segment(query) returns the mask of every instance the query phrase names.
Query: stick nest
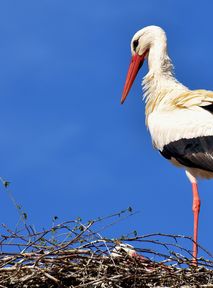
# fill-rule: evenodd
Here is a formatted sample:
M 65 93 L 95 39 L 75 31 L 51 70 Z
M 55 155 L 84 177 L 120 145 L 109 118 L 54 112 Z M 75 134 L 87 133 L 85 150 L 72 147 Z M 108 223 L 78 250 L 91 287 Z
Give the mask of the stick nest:
M 58 224 L 53 223 L 50 229 L 38 232 L 31 226 L 25 223 L 23 228 L 13 231 L 3 224 L 4 232 L 0 236 L 0 245 L 1 249 L 0 260 L 0 288 L 21 287 L 29 288 L 79 287 L 98 288 L 115 287 L 119 288 L 156 287 L 213 287 L 213 258 L 209 252 L 199 246 L 200 254 L 205 255 L 198 259 L 198 267 L 192 266 L 192 256 L 191 251 L 185 247 L 192 246 L 192 238 L 180 235 L 171 235 L 158 233 L 139 236 L 135 231 L 118 239 L 108 239 L 102 236 L 104 230 L 124 217 L 128 213 L 132 215 L 130 208 L 110 216 L 83 223 L 82 219 L 78 219 Z

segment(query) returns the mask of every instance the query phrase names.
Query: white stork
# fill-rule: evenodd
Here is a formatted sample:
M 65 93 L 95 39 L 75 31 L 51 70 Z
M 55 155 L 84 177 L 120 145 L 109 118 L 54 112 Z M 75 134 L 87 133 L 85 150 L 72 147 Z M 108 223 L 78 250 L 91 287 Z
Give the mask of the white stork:
M 148 26 L 138 31 L 133 37 L 131 43 L 131 47 L 132 59 L 129 68 L 122 96 L 121 103 L 123 104 L 138 72 L 143 63 L 144 59 L 148 60 L 149 71 L 144 78 L 142 83 L 146 105 L 145 111 L 146 117 L 146 124 L 150 132 L 154 147 L 167 159 L 177 166 L 185 168 L 186 174 L 192 185 L 193 197 L 193 202 L 192 209 L 194 214 L 193 253 L 193 264 L 197 265 L 197 257 L 198 247 L 197 243 L 198 237 L 198 222 L 200 206 L 200 201 L 197 184 L 197 178 L 213 178 L 213 92 L 205 90 L 190 90 L 175 79 L 173 72 L 173 66 L 167 52 L 167 39 L 164 30 L 156 26 Z

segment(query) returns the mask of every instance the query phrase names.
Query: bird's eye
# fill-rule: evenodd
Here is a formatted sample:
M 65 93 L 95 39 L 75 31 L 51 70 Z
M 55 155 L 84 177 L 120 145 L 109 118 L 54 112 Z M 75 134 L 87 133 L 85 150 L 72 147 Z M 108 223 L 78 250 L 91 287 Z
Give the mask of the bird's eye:
M 133 43 L 133 48 L 135 51 L 139 43 L 138 39 L 136 40 L 134 40 Z

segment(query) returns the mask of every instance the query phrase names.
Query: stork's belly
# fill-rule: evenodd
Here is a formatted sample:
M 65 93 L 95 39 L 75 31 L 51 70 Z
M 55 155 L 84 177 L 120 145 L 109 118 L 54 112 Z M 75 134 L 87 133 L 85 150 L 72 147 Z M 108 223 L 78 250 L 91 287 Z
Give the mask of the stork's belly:
M 176 159 L 172 157 L 170 160 L 171 163 L 175 166 L 179 168 L 183 168 L 191 173 L 191 175 L 192 175 L 197 178 L 208 179 L 209 179 L 213 178 L 213 172 L 202 169 L 189 167 L 185 165 L 180 164 Z
M 183 111 L 160 113 L 161 112 L 151 114 L 148 120 L 148 124 L 153 142 L 154 146 L 158 149 L 163 156 L 177 166 L 185 167 L 192 172 L 194 176 L 205 178 L 213 178 L 213 116 L 208 112 L 202 113 L 198 111 L 183 110 Z
M 187 139 L 205 136 L 213 136 L 213 118 L 212 114 L 202 109 L 197 111 L 186 109 L 181 109 L 176 111 L 162 112 L 154 112 L 149 115 L 148 120 L 148 127 L 150 132 L 154 147 L 161 151 L 163 150 L 164 146 L 172 142 L 182 139 Z

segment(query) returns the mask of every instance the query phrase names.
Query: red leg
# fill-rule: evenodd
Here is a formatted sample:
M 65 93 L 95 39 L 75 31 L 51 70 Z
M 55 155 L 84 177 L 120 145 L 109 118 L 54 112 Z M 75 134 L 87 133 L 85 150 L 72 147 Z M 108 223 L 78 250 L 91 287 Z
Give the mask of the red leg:
M 192 209 L 194 214 L 194 228 L 193 241 L 194 239 L 193 248 L 193 264 L 196 265 L 197 265 L 197 256 L 198 248 L 197 244 L 198 236 L 198 222 L 199 218 L 200 204 L 200 199 L 199 197 L 197 183 L 195 182 L 196 183 L 192 183 L 193 201 Z

